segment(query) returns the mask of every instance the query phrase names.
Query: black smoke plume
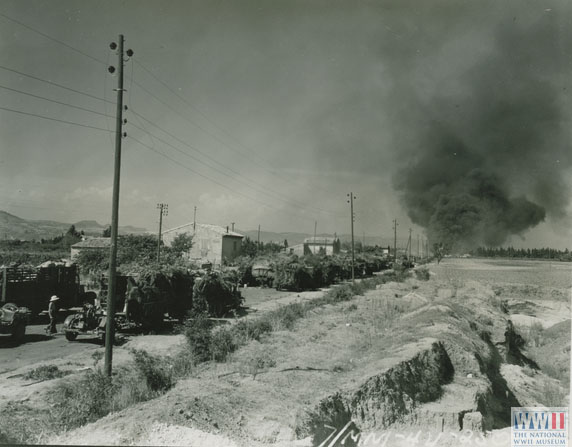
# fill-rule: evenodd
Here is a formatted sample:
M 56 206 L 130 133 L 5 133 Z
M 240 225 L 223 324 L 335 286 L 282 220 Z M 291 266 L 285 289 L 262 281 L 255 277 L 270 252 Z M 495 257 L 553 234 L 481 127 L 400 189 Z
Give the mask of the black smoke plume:
M 525 26 L 514 22 L 502 25 L 496 37 L 494 50 L 477 60 L 472 68 L 455 79 L 456 87 L 453 92 L 446 87 L 422 106 L 422 117 L 413 120 L 414 148 L 404 148 L 402 152 L 409 155 L 407 164 L 394 177 L 395 188 L 400 191 L 409 215 L 413 222 L 425 228 L 429 241 L 446 243 L 455 251 L 470 249 L 479 245 L 496 246 L 503 244 L 512 235 L 519 235 L 543 221 L 547 215 L 562 218 L 569 200 L 563 172 L 572 165 L 562 97 L 566 94 L 564 76 L 566 65 L 560 27 L 549 17 L 543 17 Z

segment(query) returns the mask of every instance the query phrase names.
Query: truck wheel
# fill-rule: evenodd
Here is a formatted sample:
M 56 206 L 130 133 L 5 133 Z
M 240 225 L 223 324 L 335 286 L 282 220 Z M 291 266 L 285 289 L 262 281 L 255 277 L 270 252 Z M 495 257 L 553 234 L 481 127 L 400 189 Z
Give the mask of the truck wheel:
M 24 323 L 18 323 L 13 329 L 11 334 L 13 339 L 18 342 L 22 342 L 25 336 L 26 326 Z
M 65 334 L 65 338 L 69 341 L 74 341 L 77 337 L 78 334 L 76 332 L 66 331 Z

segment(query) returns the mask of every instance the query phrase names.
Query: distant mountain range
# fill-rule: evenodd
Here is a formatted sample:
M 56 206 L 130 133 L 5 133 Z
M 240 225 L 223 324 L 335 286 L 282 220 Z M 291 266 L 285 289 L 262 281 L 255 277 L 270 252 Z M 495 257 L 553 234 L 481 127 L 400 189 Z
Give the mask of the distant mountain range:
M 86 220 L 75 223 L 65 223 L 46 220 L 29 220 L 18 217 L 4 211 L 0 211 L 0 239 L 21 240 L 36 240 L 52 238 L 67 232 L 71 225 L 73 224 L 77 231 L 83 231 L 86 235 L 97 236 L 101 236 L 104 229 L 110 226 L 101 224 L 93 220 Z M 148 232 L 145 228 L 141 228 L 130 226 L 119 226 L 119 234 L 140 234 Z
M 4 211 L 0 211 L 0 239 L 23 240 L 36 240 L 52 238 L 67 232 L 69 228 L 73 224 L 77 231 L 81 231 L 90 236 L 102 236 L 102 231 L 110 225 L 100 224 L 94 220 L 84 220 L 74 223 L 68 223 L 46 220 L 29 220 L 18 217 Z M 265 243 L 272 242 L 283 244 L 286 239 L 289 246 L 300 244 L 307 238 L 311 238 L 314 234 L 291 232 L 282 232 L 260 231 L 260 240 Z M 370 236 L 365 236 L 365 245 L 378 245 L 382 246 L 393 245 L 393 239 Z M 131 226 L 119 226 L 119 234 L 141 234 L 148 233 L 147 229 Z M 258 237 L 258 230 L 235 230 L 241 234 L 247 236 L 255 242 Z M 338 234 L 337 236 L 343 242 L 351 241 L 351 234 Z M 334 234 L 318 233 L 316 237 L 333 237 Z M 363 236 L 355 234 L 355 242 L 363 241 Z

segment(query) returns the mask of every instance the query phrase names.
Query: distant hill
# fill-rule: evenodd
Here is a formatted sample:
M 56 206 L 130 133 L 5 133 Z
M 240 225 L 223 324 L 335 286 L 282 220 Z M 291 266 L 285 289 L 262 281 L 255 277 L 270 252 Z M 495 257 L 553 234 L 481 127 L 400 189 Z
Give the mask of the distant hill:
M 68 230 L 72 223 L 65 223 L 47 220 L 27 220 L 0 210 L 0 239 L 38 240 L 52 238 L 60 235 Z M 93 220 L 84 220 L 73 224 L 77 231 L 83 231 L 87 235 L 101 235 L 103 230 L 109 225 L 103 225 Z M 119 227 L 119 234 L 139 234 L 146 233 L 147 229 L 130 226 Z

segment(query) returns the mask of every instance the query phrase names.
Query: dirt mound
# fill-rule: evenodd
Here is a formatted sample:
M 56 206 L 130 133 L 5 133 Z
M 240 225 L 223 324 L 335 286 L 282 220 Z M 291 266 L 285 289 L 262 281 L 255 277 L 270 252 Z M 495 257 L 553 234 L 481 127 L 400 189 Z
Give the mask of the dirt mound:
M 399 364 L 383 373 L 369 379 L 355 391 L 348 393 L 336 393 L 320 402 L 314 413 L 310 415 L 308 420 L 298 427 L 298 435 L 303 438 L 312 433 L 315 443 L 319 443 L 328 437 L 331 431 L 328 427 L 342 428 L 351 421 L 363 428 L 385 428 L 401 420 L 422 403 L 434 400 L 440 397 L 443 392 L 442 386 L 452 380 L 454 372 L 450 359 L 443 345 L 435 342 L 429 350 L 423 351 L 410 360 Z

